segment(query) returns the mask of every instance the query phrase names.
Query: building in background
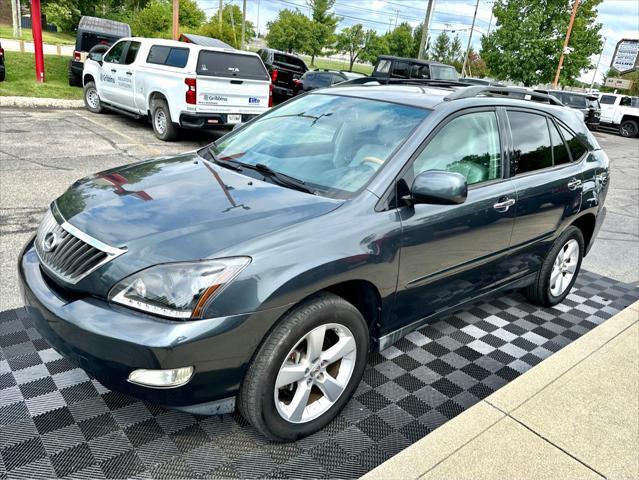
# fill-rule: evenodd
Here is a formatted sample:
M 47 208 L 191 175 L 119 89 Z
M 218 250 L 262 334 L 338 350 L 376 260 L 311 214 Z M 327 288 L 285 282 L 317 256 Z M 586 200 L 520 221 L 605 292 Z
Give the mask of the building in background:
M 617 44 L 613 56 L 612 61 L 610 66 L 621 73 L 623 73 L 635 69 L 639 67 L 639 39 L 621 39 Z

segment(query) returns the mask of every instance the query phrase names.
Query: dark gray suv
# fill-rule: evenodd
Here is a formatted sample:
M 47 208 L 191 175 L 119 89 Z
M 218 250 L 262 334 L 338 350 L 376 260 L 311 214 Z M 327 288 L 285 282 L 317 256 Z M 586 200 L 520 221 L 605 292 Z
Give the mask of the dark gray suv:
M 109 388 L 159 404 L 198 413 L 220 413 L 236 408 L 262 433 L 275 440 L 294 440 L 322 428 L 344 407 L 358 385 L 370 350 L 382 349 L 441 314 L 500 290 L 522 288 L 533 302 L 548 306 L 562 301 L 569 292 L 604 218 L 610 161 L 580 119 L 568 109 L 538 102 L 513 99 L 488 87 L 436 87 L 419 85 L 333 87 L 295 98 L 242 126 L 202 150 L 116 168 L 79 180 L 51 205 L 35 237 L 25 247 L 18 264 L 26 306 L 37 328 L 51 345 Z

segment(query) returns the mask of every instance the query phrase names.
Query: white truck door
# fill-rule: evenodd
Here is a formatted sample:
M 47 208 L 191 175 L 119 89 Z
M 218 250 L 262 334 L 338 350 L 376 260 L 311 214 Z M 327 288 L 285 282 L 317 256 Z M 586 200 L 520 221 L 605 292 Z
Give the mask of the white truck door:
M 141 43 L 136 41 L 128 41 L 128 47 L 121 58 L 121 61 L 117 68 L 115 89 L 116 91 L 116 97 L 115 101 L 121 106 L 132 111 L 137 111 L 135 99 L 135 87 L 136 67 L 134 63 L 140 49 Z
M 615 111 L 617 107 L 619 97 L 616 95 L 606 94 L 602 94 L 600 97 L 601 114 L 600 121 L 604 123 L 613 123 L 614 115 Z
M 119 65 L 129 41 L 119 41 L 113 45 L 109 51 L 103 56 L 103 64 L 100 72 L 98 88 L 98 92 L 102 101 L 109 103 L 117 104 L 116 97 L 117 93 L 116 88 L 116 79 Z

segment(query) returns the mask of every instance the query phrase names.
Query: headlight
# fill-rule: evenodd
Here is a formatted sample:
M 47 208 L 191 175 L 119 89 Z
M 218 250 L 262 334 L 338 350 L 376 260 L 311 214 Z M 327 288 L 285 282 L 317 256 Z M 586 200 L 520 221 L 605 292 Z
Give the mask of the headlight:
M 194 262 L 163 264 L 145 269 L 126 278 L 115 285 L 108 294 L 109 301 L 158 315 L 175 318 L 200 318 L 208 301 L 212 299 L 252 261 L 249 257 L 234 257 L 224 259 Z

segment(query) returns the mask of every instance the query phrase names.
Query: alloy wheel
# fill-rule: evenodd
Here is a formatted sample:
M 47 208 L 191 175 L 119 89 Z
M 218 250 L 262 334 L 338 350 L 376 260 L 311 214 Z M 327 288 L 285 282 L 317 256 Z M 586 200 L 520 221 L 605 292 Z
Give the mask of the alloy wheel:
M 553 296 L 557 297 L 563 294 L 571 283 L 576 271 L 580 255 L 578 242 L 573 239 L 569 239 L 559 251 L 553 265 L 550 280 L 550 291 Z
M 94 88 L 89 88 L 88 90 L 87 88 L 86 96 L 87 102 L 91 108 L 95 109 L 99 108 L 99 104 L 100 102 L 98 94 L 96 89 Z
M 301 338 L 289 353 L 280 368 L 275 382 L 274 395 L 276 408 L 281 417 L 292 423 L 304 423 L 314 420 L 328 411 L 335 403 L 344 391 L 352 376 L 356 362 L 357 352 L 355 337 L 349 329 L 343 325 L 332 323 L 316 327 Z
M 155 117 L 154 119 L 156 131 L 161 135 L 166 131 L 167 125 L 167 120 L 166 115 L 164 111 L 160 109 L 158 109 L 155 113 Z

